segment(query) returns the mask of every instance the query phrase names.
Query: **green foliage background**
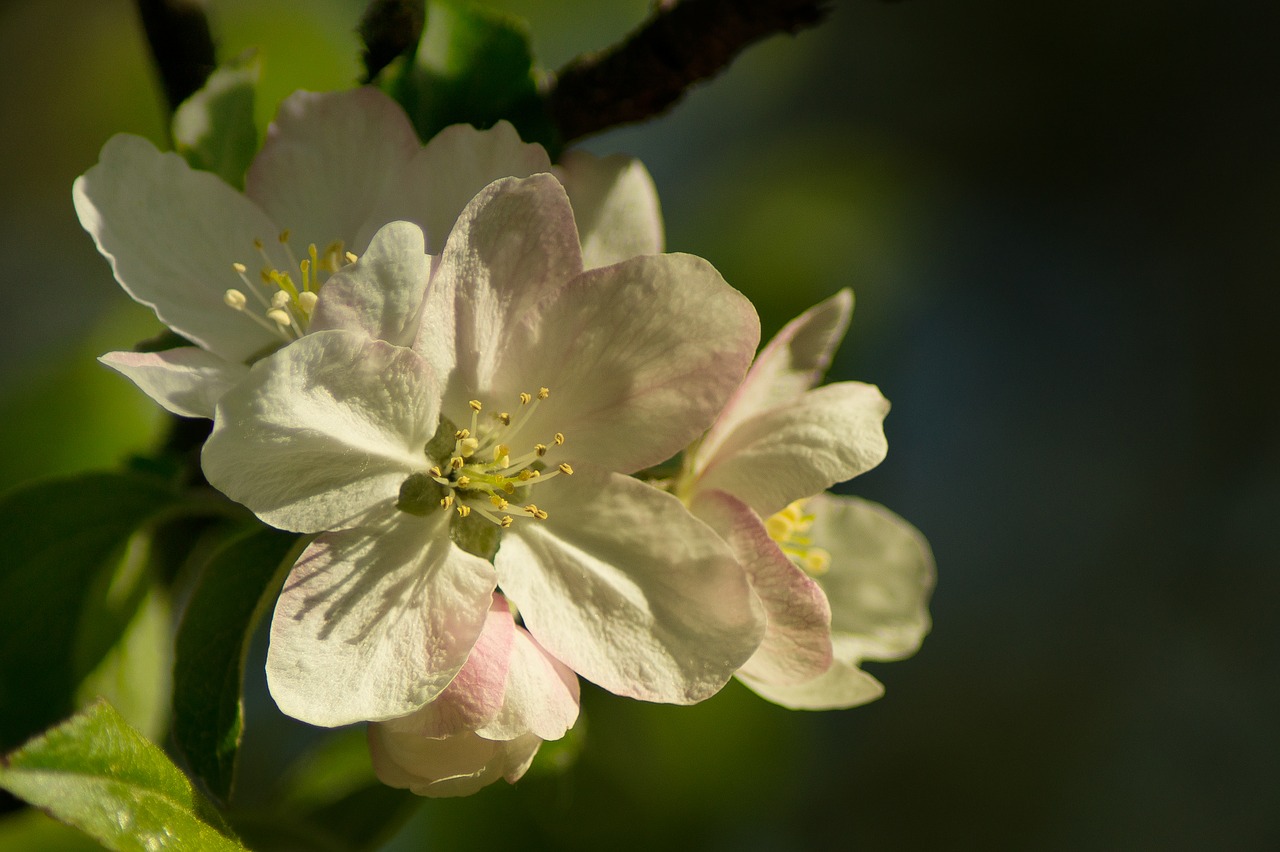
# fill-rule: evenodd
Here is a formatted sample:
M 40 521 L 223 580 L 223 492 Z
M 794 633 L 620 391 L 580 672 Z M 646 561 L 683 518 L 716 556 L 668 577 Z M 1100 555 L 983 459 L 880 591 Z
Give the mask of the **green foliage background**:
M 400 796 L 375 802 L 280 779 L 339 777 L 361 758 L 358 736 L 296 764 L 316 736 L 275 713 L 250 655 L 250 688 L 239 796 L 265 808 L 285 785 L 316 831 L 340 843 L 358 815 L 386 815 L 385 849 L 594 848 L 810 849 L 1264 848 L 1280 838 L 1278 641 L 1271 610 L 1280 593 L 1280 406 L 1274 388 L 1280 133 L 1273 100 L 1280 73 L 1269 58 L 1280 12 L 1263 4 L 1086 1 L 1062 8 L 1000 0 L 961 4 L 845 0 L 825 28 L 763 44 L 664 118 L 589 141 L 591 149 L 639 154 L 652 170 L 664 203 L 670 248 L 705 255 L 759 306 L 766 332 L 843 285 L 859 295 L 853 330 L 832 376 L 877 381 L 892 401 L 889 461 L 851 487 L 913 520 L 931 538 L 940 564 L 934 632 L 915 659 L 873 669 L 889 688 L 881 702 L 841 714 L 792 714 L 735 685 L 695 709 L 640 705 L 585 688 L 586 746 L 573 766 L 461 800 L 423 802 L 401 828 Z M 5 315 L 0 350 L 0 487 L 55 473 L 107 468 L 155 443 L 162 421 L 152 404 L 92 358 L 157 332 L 150 314 L 127 301 L 73 217 L 69 187 L 111 133 L 125 130 L 163 141 L 162 104 L 127 0 L 0 3 L 0 161 L 8 167 L 0 207 Z M 291 89 L 345 87 L 359 74 L 354 27 L 363 3 L 334 0 L 215 0 L 210 10 L 224 60 L 257 45 L 264 65 L 259 126 Z M 617 40 L 646 13 L 645 0 L 513 0 L 491 4 L 529 19 L 536 60 L 547 68 Z M 94 848 L 36 813 L 0 816 L 0 849 Z M 143 700 L 132 723 L 156 735 L 165 728 Z

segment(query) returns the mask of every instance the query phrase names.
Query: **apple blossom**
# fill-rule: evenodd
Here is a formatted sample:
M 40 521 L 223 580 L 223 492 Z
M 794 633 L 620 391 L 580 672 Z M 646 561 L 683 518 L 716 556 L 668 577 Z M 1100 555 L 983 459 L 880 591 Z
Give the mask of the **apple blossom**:
M 548 653 L 580 675 L 616 693 L 652 701 L 691 703 L 713 694 L 752 655 L 763 633 L 763 614 L 731 549 L 673 496 L 627 475 L 670 458 L 705 429 L 743 378 L 759 335 L 755 311 L 707 262 L 684 254 L 644 256 L 585 272 L 574 215 L 562 185 L 550 175 L 496 180 L 475 197 L 457 219 L 437 264 L 424 254 L 421 230 L 409 222 L 393 222 L 377 233 L 362 258 L 334 277 L 345 327 L 317 330 L 255 364 L 244 381 L 223 396 L 202 458 L 208 481 L 276 527 L 319 535 L 299 559 L 276 606 L 267 666 L 271 692 L 284 712 L 322 726 L 406 716 L 441 694 L 462 668 L 485 623 L 495 585 L 518 606 L 524 627 Z
M 422 147 L 402 108 L 373 87 L 333 93 L 294 92 L 283 104 L 248 172 L 243 195 L 212 174 L 191 169 L 176 153 L 161 153 L 144 138 L 121 133 L 106 142 L 99 163 L 74 182 L 73 197 L 79 217 L 129 296 L 154 309 L 159 319 L 194 345 L 154 353 L 112 352 L 100 359 L 129 378 L 168 411 L 185 416 L 212 417 L 217 398 L 245 377 L 248 364 L 308 331 L 325 281 L 363 251 L 378 228 L 394 220 L 414 221 L 425 231 L 427 251 L 438 254 L 457 215 L 474 194 L 496 178 L 554 171 L 541 146 L 522 143 L 512 125 L 502 121 L 484 132 L 462 124 L 447 128 Z M 626 157 L 599 158 L 572 152 L 554 172 L 562 179 L 578 215 L 585 263 L 591 268 L 662 250 L 662 226 L 655 192 L 644 166 Z
M 524 774 L 543 741 L 561 738 L 577 719 L 579 691 L 575 673 L 546 653 L 526 630 L 516 624 L 504 597 L 496 594 L 484 627 L 463 668 L 445 690 L 432 702 L 406 717 L 370 724 L 368 734 L 374 769 L 384 783 L 431 797 L 468 795 L 501 777 L 512 784 Z
M 856 705 L 880 697 L 884 687 L 857 666 L 863 660 L 896 660 L 914 653 L 930 626 L 926 605 L 934 575 L 932 555 L 920 532 L 881 506 L 855 498 L 821 493 L 827 487 L 866 471 L 883 460 L 887 447 L 881 423 L 890 406 L 875 386 L 847 381 L 816 388 L 849 324 L 853 298 L 846 289 L 792 321 L 760 352 L 743 383 L 707 434 L 688 452 L 676 491 L 735 548 L 768 615 L 766 639 L 737 676 L 763 697 L 792 708 L 823 709 Z

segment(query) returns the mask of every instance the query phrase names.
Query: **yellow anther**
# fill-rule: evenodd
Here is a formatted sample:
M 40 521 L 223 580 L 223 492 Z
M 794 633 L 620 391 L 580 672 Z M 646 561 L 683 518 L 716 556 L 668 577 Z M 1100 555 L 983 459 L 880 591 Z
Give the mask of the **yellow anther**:
M 278 240 L 282 245 L 286 243 L 290 240 L 291 233 L 290 229 L 286 228 L 279 233 Z
M 274 322 L 278 325 L 284 327 L 290 326 L 292 322 L 289 314 L 281 308 L 273 308 L 267 311 L 266 317 Z
M 501 421 L 503 425 L 510 425 L 511 419 L 511 415 L 507 412 L 502 412 L 497 415 L 499 421 Z
M 527 405 L 532 401 L 532 397 L 529 393 L 525 392 L 521 392 L 519 396 L 520 401 L 522 405 Z
M 770 538 L 776 541 L 784 541 L 789 537 L 794 527 L 794 525 L 790 518 L 786 517 L 785 512 L 780 512 L 768 518 L 765 522 L 766 530 Z
M 239 274 L 243 274 L 247 271 L 247 267 L 243 264 L 238 262 L 231 264 L 234 271 Z
M 428 471 L 431 476 L 439 478 L 443 478 L 443 472 L 439 466 L 433 466 Z
M 541 475 L 538 471 L 526 468 L 526 469 L 520 471 L 517 475 L 518 480 L 527 482 Z
M 509 515 L 505 515 L 499 520 L 499 525 L 504 528 L 510 527 L 513 522 L 513 518 Z
M 309 315 L 313 312 L 318 300 L 318 294 L 310 290 L 299 293 L 298 301 L 303 311 Z
M 540 387 L 537 394 L 538 399 L 543 400 L 549 397 L 549 389 L 545 387 Z
M 271 298 L 271 304 L 273 308 L 281 309 L 287 306 L 291 300 L 290 294 L 282 290 L 278 290 Z
M 562 463 L 558 466 L 558 470 L 562 473 L 566 475 L 571 475 L 574 473 L 573 469 L 570 464 L 566 462 L 567 463 Z
M 830 567 L 831 557 L 829 552 L 821 548 L 814 548 L 809 550 L 804 559 L 804 570 L 812 576 L 820 576 L 826 573 Z
M 253 241 L 254 248 L 260 251 L 263 250 L 264 246 L 262 239 L 255 238 Z
M 540 520 L 544 520 L 548 518 L 548 513 L 540 509 L 534 504 L 529 504 L 524 507 L 524 511 L 528 513 L 530 516 Z
M 465 518 L 469 516 L 471 512 L 471 508 L 469 506 L 462 504 L 456 506 L 459 517 Z
M 553 443 L 557 445 L 563 445 L 565 442 L 565 436 L 562 434 L 564 433 L 556 432 L 553 438 Z
M 464 465 L 464 460 L 459 456 L 455 456 L 450 459 L 450 466 L 452 470 L 460 470 Z
M 468 404 L 472 411 L 479 412 L 482 410 L 482 403 L 478 400 L 469 400 Z
M 460 488 L 467 488 L 471 483 L 471 479 L 467 476 L 463 475 L 458 477 L 456 481 L 456 486 Z
M 461 440 L 459 450 L 460 454 L 465 458 L 471 457 L 478 448 L 480 442 L 474 438 L 468 437 Z
M 547 445 L 539 443 L 535 445 L 534 450 L 537 456 L 541 456 L 545 455 L 548 449 Z
M 505 493 L 510 494 L 514 494 L 516 487 L 513 482 L 508 481 L 503 483 L 502 487 Z
M 240 311 L 245 308 L 247 301 L 245 294 L 239 290 L 233 288 L 225 291 L 224 296 L 224 303 L 229 307 L 235 310 Z
M 469 430 L 465 428 L 455 431 L 455 439 L 460 440 L 470 437 L 471 434 Z
M 504 444 L 498 444 L 494 449 L 494 461 L 496 462 L 510 455 L 510 449 L 508 445 Z
M 455 498 L 453 494 L 451 493 L 440 499 L 440 505 L 446 509 L 450 508 L 453 504 Z
M 508 501 L 496 494 L 490 497 L 490 501 L 497 509 L 504 510 L 509 506 Z
M 349 263 L 355 263 L 358 259 L 357 255 L 350 251 L 346 251 L 344 256 Z

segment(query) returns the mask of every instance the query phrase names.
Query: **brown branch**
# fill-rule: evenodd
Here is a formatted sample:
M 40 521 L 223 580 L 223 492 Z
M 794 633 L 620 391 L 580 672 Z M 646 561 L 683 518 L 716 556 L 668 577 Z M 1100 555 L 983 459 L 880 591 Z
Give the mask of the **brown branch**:
M 188 97 L 202 87 L 216 66 L 214 44 L 202 4 L 196 0 L 137 0 L 136 4 L 153 60 L 164 90 L 166 102 L 171 112 Z
M 584 55 L 570 62 L 558 74 L 546 102 L 564 143 L 613 126 L 640 121 L 665 111 L 677 101 L 691 85 L 720 73 L 744 48 L 771 35 L 784 32 L 793 33 L 820 23 L 829 11 L 827 0 L 687 0 L 661 3 L 651 18 L 624 42 L 601 53 Z

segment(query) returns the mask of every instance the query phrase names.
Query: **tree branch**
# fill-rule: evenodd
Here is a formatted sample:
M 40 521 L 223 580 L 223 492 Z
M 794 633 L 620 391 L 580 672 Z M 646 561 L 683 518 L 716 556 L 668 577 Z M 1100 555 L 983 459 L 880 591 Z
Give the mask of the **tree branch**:
M 822 22 L 829 10 L 828 0 L 669 0 L 660 4 L 649 20 L 623 43 L 600 53 L 583 55 L 562 68 L 547 96 L 548 108 L 564 143 L 613 126 L 641 121 L 671 108 L 691 85 L 720 73 L 746 47 L 776 33 L 794 33 Z
M 156 69 L 160 78 L 170 112 L 174 111 L 185 99 L 202 87 L 216 66 L 215 48 L 202 3 L 197 0 L 137 0 L 136 5 Z

